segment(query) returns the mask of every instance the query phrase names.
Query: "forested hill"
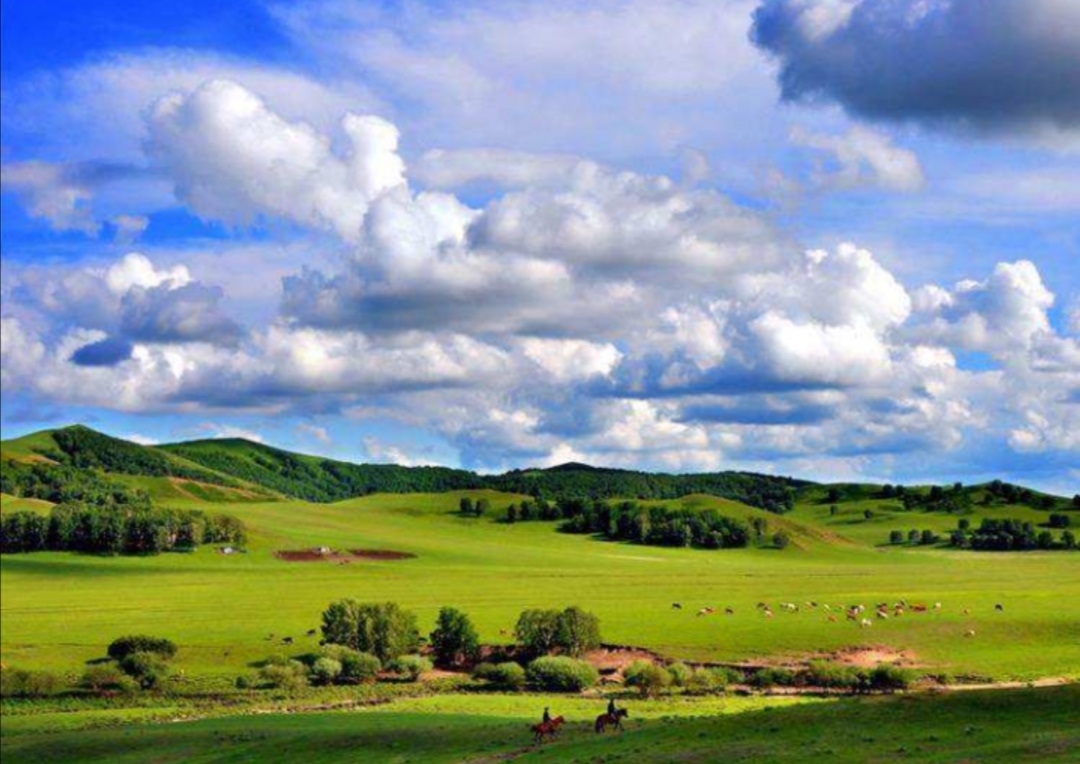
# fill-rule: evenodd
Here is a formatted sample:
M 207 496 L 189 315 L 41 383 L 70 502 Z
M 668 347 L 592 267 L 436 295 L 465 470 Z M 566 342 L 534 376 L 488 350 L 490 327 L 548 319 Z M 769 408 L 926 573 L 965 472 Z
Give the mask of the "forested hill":
M 409 467 L 381 464 L 357 464 L 295 453 L 243 439 L 200 440 L 155 446 L 144 446 L 102 434 L 82 425 L 32 434 L 0 444 L 0 454 L 5 472 L 14 471 L 13 462 L 37 461 L 40 472 L 51 464 L 108 474 L 180 478 L 219 485 L 257 488 L 280 495 L 324 503 L 379 492 L 412 493 L 486 488 L 556 499 L 563 497 L 662 499 L 697 493 L 711 494 L 779 512 L 791 507 L 795 489 L 808 483 L 787 478 L 732 472 L 676 475 L 601 468 L 572 463 L 548 469 L 517 470 L 498 475 L 480 475 L 471 471 L 441 467 Z
M 357 464 L 295 453 L 242 439 L 212 439 L 164 445 L 156 449 L 288 496 L 316 502 L 328 502 L 379 492 L 401 493 L 438 492 L 485 487 L 483 478 L 469 471 L 440 467 L 406 467 L 388 464 Z

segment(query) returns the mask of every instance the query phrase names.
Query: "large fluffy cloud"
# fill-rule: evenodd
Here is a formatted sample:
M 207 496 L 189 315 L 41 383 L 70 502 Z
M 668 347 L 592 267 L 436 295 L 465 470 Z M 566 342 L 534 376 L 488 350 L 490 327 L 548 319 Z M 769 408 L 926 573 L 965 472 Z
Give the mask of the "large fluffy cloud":
M 755 12 L 752 36 L 758 45 L 775 56 L 780 65 L 779 80 L 784 98 L 799 101 L 828 100 L 838 102 L 852 113 L 874 119 L 917 120 L 932 124 L 956 124 L 983 129 L 1049 133 L 1076 132 L 1080 125 L 1080 5 L 1070 0 L 985 0 L 976 3 L 951 0 L 764 0 Z
M 174 181 L 176 197 L 201 216 L 234 224 L 246 224 L 262 217 L 291 220 L 304 225 L 329 228 L 347 240 L 356 238 L 370 201 L 403 181 L 404 166 L 397 153 L 398 131 L 393 125 L 376 117 L 348 114 L 340 125 L 348 145 L 340 154 L 333 151 L 330 140 L 303 122 L 289 122 L 268 108 L 261 98 L 232 81 L 212 80 L 188 95 L 175 94 L 162 99 L 155 105 L 149 121 L 151 155 L 166 168 Z

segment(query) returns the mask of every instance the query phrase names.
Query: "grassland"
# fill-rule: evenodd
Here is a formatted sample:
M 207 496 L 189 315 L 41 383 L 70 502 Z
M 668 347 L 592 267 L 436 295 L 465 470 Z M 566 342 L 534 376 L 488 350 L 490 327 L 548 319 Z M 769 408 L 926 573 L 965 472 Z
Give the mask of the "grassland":
M 1075 723 L 1080 691 L 1076 686 L 1052 689 L 981 692 L 834 701 L 728 699 L 697 704 L 636 703 L 624 734 L 594 735 L 589 722 L 602 706 L 598 701 L 566 700 L 555 709 L 571 720 L 558 741 L 537 747 L 530 745 L 526 726 L 547 699 L 529 696 L 464 696 L 421 698 L 350 712 L 230 717 L 171 724 L 130 724 L 120 727 L 55 731 L 47 719 L 37 719 L 0 738 L 4 762 L 17 762 L 158 762 L 206 762 L 303 761 L 315 764 L 342 762 L 561 762 L 695 762 L 728 761 L 811 762 L 977 761 L 981 764 L 1070 761 L 1080 746 L 1080 728 Z
M 253 676 L 255 664 L 273 654 L 301 655 L 316 648 L 321 610 L 334 599 L 393 600 L 415 611 L 426 633 L 441 606 L 453 605 L 470 613 L 485 644 L 509 643 L 517 615 L 525 608 L 581 605 L 599 616 L 605 641 L 647 648 L 677 660 L 776 663 L 859 650 L 902 658 L 926 673 L 990 680 L 1080 679 L 1080 555 L 1067 551 L 989 553 L 887 543 L 890 530 L 930 529 L 944 537 L 956 525 L 956 515 L 907 509 L 872 487 L 848 486 L 833 512 L 824 487 L 804 487 L 793 511 L 781 516 L 715 496 L 694 495 L 659 503 L 768 523 L 767 533 L 748 548 L 717 551 L 643 546 L 557 532 L 557 522 L 503 523 L 506 507 L 527 497 L 488 490 L 373 495 L 331 504 L 276 497 L 251 483 L 211 484 L 177 477 L 109 474 L 108 479 L 147 492 L 157 506 L 225 511 L 245 521 L 251 538 L 245 553 L 225 555 L 210 547 L 152 557 L 100 557 L 52 552 L 0 556 L 0 661 L 9 666 L 61 674 L 73 682 L 116 636 L 138 632 L 169 637 L 180 646 L 168 694 L 142 694 L 117 701 L 83 698 L 4 702 L 0 745 L 5 762 L 343 761 L 608 762 L 713 761 L 1068 761 L 1080 743 L 1075 709 L 1080 705 L 1080 685 L 841 700 L 806 697 L 677 697 L 631 702 L 632 720 L 625 735 L 599 738 L 587 726 L 604 702 L 599 698 L 448 691 L 440 685 L 313 689 L 304 698 L 233 690 L 236 676 Z M 897 601 L 942 603 L 941 611 L 877 620 L 865 629 L 835 614 L 840 605 Z M 409 559 L 287 562 L 275 552 L 320 547 L 406 551 Z M 534 750 L 525 728 L 548 703 L 572 721 L 559 741 Z M 967 519 L 975 526 L 984 516 L 1046 522 L 1047 513 L 1024 506 L 983 506 L 978 493 Z M 281 714 L 282 708 L 362 700 L 369 692 L 393 702 L 341 712 Z M 52 441 L 47 433 L 3 443 L 3 458 L 39 459 Z M 0 510 L 48 512 L 48 502 L 1 495 Z M 457 510 L 463 496 L 489 499 L 491 511 L 483 518 L 462 517 Z M 776 531 L 786 531 L 792 543 L 781 551 L 770 543 Z M 764 617 L 759 602 L 772 603 L 776 617 Z M 780 602 L 800 603 L 798 613 L 776 608 Z M 696 616 L 707 605 L 717 614 Z
M 551 522 L 505 524 L 494 517 L 517 496 L 472 491 L 491 500 L 493 517 L 461 518 L 456 511 L 461 494 L 377 495 L 328 505 L 289 501 L 228 504 L 228 511 L 246 520 L 253 536 L 247 554 L 224 556 L 211 549 L 147 558 L 105 558 L 51 552 L 0 557 L 0 660 L 20 667 L 77 673 L 115 637 L 135 630 L 171 637 L 182 647 L 176 663 L 188 673 L 228 681 L 279 647 L 279 638 L 292 635 L 302 651 L 327 602 L 340 597 L 397 601 L 419 613 L 422 628 L 429 628 L 440 605 L 452 604 L 470 612 L 486 642 L 507 642 L 517 614 L 524 608 L 579 604 L 599 614 L 607 641 L 651 648 L 674 658 L 735 661 L 807 655 L 870 644 L 908 653 L 916 663 L 940 671 L 1010 680 L 1080 674 L 1080 556 L 1065 552 L 981 553 L 922 548 L 880 548 L 891 520 L 846 523 L 847 506 L 832 520 L 817 517 L 828 508 L 802 505 L 784 519 L 769 515 L 771 527 L 789 529 L 796 543 L 784 551 L 768 548 L 716 551 L 645 547 L 559 533 Z M 755 608 L 757 602 L 871 603 L 898 599 L 943 603 L 942 612 L 877 621 L 868 630 L 807 607 L 766 620 Z M 414 553 L 410 560 L 296 563 L 276 559 L 273 551 L 323 545 L 335 548 L 381 548 Z M 699 495 L 680 501 L 743 516 L 760 511 Z M 897 512 L 903 527 L 924 527 L 939 520 L 934 514 Z M 695 617 L 694 611 L 703 606 L 733 607 L 734 616 Z M 192 496 L 176 502 L 200 505 Z

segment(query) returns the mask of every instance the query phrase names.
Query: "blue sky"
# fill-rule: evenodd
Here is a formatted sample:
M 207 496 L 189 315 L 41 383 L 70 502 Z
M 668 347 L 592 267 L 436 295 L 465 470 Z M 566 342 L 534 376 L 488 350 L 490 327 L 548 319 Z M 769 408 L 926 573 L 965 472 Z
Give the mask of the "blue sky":
M 1070 493 L 1080 486 L 1080 48 L 1077 6 L 1057 0 L 989 0 L 979 15 L 945 0 L 767 0 L 377 4 L 314 0 L 295 3 L 5 3 L 2 10 L 2 430 L 5 437 L 77 420 L 145 442 L 241 434 L 284 446 L 351 459 L 461 465 L 487 470 L 578 459 L 600 464 L 677 471 L 748 468 L 826 479 L 975 480 L 1000 476 Z

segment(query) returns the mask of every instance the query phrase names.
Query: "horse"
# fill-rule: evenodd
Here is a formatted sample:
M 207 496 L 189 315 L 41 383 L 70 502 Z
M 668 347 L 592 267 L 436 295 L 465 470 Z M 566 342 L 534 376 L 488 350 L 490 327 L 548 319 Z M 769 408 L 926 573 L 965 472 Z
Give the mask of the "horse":
M 619 707 L 613 714 L 606 713 L 599 715 L 596 719 L 594 728 L 596 733 L 602 733 L 606 731 L 606 727 L 610 725 L 615 729 L 622 731 L 621 719 L 628 718 L 628 710 Z
M 559 728 L 565 721 L 564 717 L 560 715 L 553 718 L 549 721 L 539 723 L 531 726 L 531 729 L 534 734 L 534 743 L 541 743 L 545 737 L 553 738 L 557 733 Z

